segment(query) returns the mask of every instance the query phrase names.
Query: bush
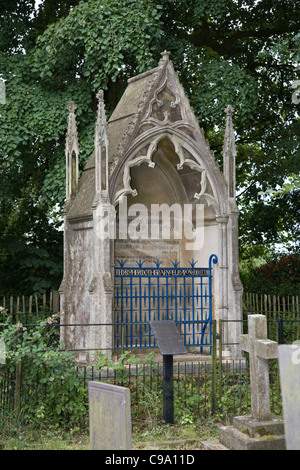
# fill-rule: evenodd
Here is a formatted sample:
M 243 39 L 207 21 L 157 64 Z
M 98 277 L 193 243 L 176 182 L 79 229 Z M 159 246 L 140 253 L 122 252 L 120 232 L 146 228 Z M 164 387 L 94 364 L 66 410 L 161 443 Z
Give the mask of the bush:
M 72 353 L 60 350 L 54 329 L 51 325 L 53 317 L 46 321 L 40 321 L 37 327 L 23 327 L 22 323 L 14 324 L 6 324 L 2 336 L 2 342 L 4 339 L 6 354 L 6 363 L 2 367 L 3 375 L 0 381 L 4 380 L 5 374 L 16 374 L 16 385 L 20 382 L 22 393 L 20 397 L 21 402 L 16 404 L 22 411 L 23 418 L 32 423 L 56 423 L 56 427 L 60 425 L 74 426 L 87 420 L 86 388 L 83 387 L 76 369 L 76 364 Z M 15 393 L 18 393 L 17 386 Z
M 246 272 L 241 273 L 242 282 L 246 291 L 261 294 L 267 294 L 279 296 L 294 296 L 300 294 L 300 255 L 295 254 L 291 254 L 269 260 L 263 265 L 259 267 L 251 268 Z

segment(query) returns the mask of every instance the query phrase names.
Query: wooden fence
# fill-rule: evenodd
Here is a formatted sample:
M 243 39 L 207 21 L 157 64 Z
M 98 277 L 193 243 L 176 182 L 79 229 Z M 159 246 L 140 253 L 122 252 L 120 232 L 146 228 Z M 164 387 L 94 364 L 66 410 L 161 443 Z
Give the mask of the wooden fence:
M 4 297 L 0 297 L 0 306 L 5 308 L 9 314 L 13 314 L 16 315 L 24 313 L 29 314 L 34 314 L 38 318 L 39 314 L 44 313 L 58 313 L 60 309 L 59 293 L 58 291 L 54 291 L 47 294 L 41 296 L 35 295 L 26 296 L 24 295 Z
M 299 300 L 298 296 L 281 297 L 265 294 L 255 294 L 245 292 L 243 298 L 243 309 L 246 314 L 253 313 L 258 313 L 266 315 L 269 320 L 275 320 L 279 318 L 292 320 L 300 318 Z M 41 296 L 34 295 L 28 296 L 23 295 L 6 297 L 0 297 L 0 306 L 5 307 L 10 314 L 27 313 L 39 315 L 39 313 L 56 313 L 60 311 L 59 292 L 54 291 L 49 294 L 45 294 Z
M 266 315 L 268 320 L 274 320 L 281 318 L 284 320 L 295 320 L 300 318 L 299 301 L 299 296 L 291 296 L 281 297 L 273 295 L 263 294 L 244 293 L 243 300 L 243 308 L 245 313 L 250 314 L 257 313 Z

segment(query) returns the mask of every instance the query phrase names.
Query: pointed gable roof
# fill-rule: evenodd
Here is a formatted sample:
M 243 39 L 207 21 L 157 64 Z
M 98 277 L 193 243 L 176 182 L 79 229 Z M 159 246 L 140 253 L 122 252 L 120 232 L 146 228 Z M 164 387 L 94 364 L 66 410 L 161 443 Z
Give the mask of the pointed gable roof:
M 110 185 L 113 195 L 112 205 L 115 201 L 115 195 L 120 187 L 120 177 L 130 179 L 129 172 L 132 165 L 128 160 L 134 158 L 133 147 L 136 151 L 138 143 L 148 138 L 148 148 L 146 157 L 141 157 L 151 165 L 152 155 L 162 134 L 167 135 L 173 143 L 180 159 L 179 170 L 185 164 L 198 171 L 202 172 L 202 185 L 203 191 L 194 197 L 200 198 L 204 196 L 210 205 L 214 198 L 206 193 L 207 181 L 207 173 L 213 174 L 215 178 L 215 185 L 222 194 L 220 199 L 225 201 L 225 183 L 222 175 L 191 107 L 176 73 L 170 60 L 168 52 L 163 52 L 162 57 L 157 67 L 128 80 L 128 85 L 124 93 L 109 120 L 107 126 L 109 171 Z M 86 166 L 80 179 L 78 194 L 68 212 L 67 216 L 69 221 L 91 220 L 93 204 L 95 193 L 95 158 L 93 153 Z M 192 155 L 193 151 L 202 157 L 197 161 Z M 183 143 L 189 141 L 188 145 L 177 145 L 177 141 Z M 223 210 L 219 204 L 218 211 L 226 211 L 223 203 Z M 176 133 L 178 141 L 173 138 Z
M 109 130 L 108 128 L 109 137 L 111 172 L 112 173 L 121 156 L 123 155 L 129 142 L 132 138 L 137 125 L 143 114 L 165 70 L 168 60 L 168 56 L 163 57 L 157 67 L 128 80 L 128 85 L 122 97 L 109 120 Z
M 139 116 L 141 115 L 157 82 L 161 76 L 166 65 L 166 61 L 163 57 L 157 67 L 128 80 L 128 86 L 111 116 L 108 122 L 107 131 L 109 146 L 109 156 L 110 176 L 124 152 Z M 95 195 L 95 157 L 93 152 L 85 167 L 79 183 L 79 189 L 78 194 L 68 212 L 68 219 L 75 222 L 79 220 L 85 220 L 92 219 L 92 208 Z

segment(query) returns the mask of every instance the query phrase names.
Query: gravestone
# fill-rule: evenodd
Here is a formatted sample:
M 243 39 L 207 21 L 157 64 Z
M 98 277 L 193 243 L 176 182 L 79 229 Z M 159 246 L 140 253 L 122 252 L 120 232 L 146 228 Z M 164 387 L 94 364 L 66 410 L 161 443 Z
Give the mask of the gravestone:
M 90 438 L 90 450 L 132 450 L 131 432 L 131 421 L 130 398 L 130 392 L 128 388 L 118 386 L 99 382 L 89 382 L 88 386 L 89 400 L 89 416 Z
M 240 346 L 242 350 L 249 353 L 250 369 L 251 395 L 251 415 L 234 417 L 232 426 L 224 426 L 219 429 L 219 444 L 214 443 L 204 442 L 204 447 L 209 449 L 211 445 L 226 449 L 237 450 L 285 450 L 284 425 L 283 420 L 271 414 L 270 407 L 270 397 L 269 374 L 268 359 L 278 358 L 278 343 L 267 339 L 267 321 L 265 315 L 248 315 L 248 334 L 241 335 L 240 340 Z
M 270 405 L 269 382 L 269 374 L 268 359 L 278 358 L 278 344 L 274 341 L 267 339 L 267 323 L 265 315 L 248 315 L 248 334 L 240 336 L 240 342 L 241 349 L 249 353 L 250 369 L 251 395 L 251 402 L 252 416 L 259 421 L 271 419 Z
M 279 361 L 280 379 L 282 396 L 286 443 L 287 450 L 300 450 L 300 397 L 299 393 L 300 387 L 300 349 L 299 345 L 279 345 Z

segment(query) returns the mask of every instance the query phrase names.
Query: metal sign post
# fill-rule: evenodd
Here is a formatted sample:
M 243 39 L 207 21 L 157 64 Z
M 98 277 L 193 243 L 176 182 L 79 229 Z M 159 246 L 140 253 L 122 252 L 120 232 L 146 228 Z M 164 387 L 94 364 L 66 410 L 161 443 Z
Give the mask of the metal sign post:
M 188 353 L 182 341 L 178 330 L 174 321 L 164 320 L 162 321 L 151 321 L 150 324 L 152 330 L 160 352 L 163 357 L 163 415 L 164 421 L 168 424 L 174 424 L 174 404 L 173 381 L 173 354 L 179 355 Z
M 174 424 L 174 404 L 173 381 L 173 355 L 163 355 L 163 417 L 164 421 L 168 424 Z

